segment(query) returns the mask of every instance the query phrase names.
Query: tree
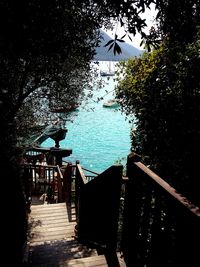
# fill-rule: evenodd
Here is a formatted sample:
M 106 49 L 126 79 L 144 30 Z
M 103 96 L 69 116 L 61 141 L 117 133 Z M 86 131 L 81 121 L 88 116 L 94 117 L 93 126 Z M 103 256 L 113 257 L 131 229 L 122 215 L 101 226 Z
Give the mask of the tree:
M 181 1 L 183 0 L 153 1 L 149 0 L 137 1 L 112 0 L 104 1 L 95 0 L 91 1 L 65 0 L 57 0 L 43 1 L 35 0 L 27 1 L 23 0 L 19 3 L 9 0 L 3 0 L 0 4 L 1 15 L 0 54 L 1 83 L 0 88 L 0 108 L 1 138 L 0 143 L 1 155 L 0 159 L 1 165 L 1 170 L 4 175 L 5 188 L 9 189 L 9 193 L 12 197 L 11 207 L 19 216 L 12 218 L 13 226 L 7 239 L 12 241 L 12 258 L 15 264 L 20 265 L 22 244 L 25 238 L 23 221 L 25 221 L 24 200 L 19 177 L 17 150 L 16 143 L 16 117 L 25 110 L 25 106 L 34 120 L 36 115 L 31 113 L 31 107 L 40 106 L 40 97 L 45 95 L 48 99 L 68 95 L 70 102 L 79 98 L 83 87 L 90 77 L 90 64 L 94 51 L 94 47 L 98 44 L 99 38 L 98 29 L 103 25 L 107 27 L 113 27 L 111 20 L 117 20 L 131 33 L 140 32 L 146 40 L 147 45 L 160 43 L 157 37 L 168 38 L 172 44 L 176 41 L 181 42 L 184 49 L 193 39 L 197 31 L 195 27 L 199 20 L 199 0 Z M 160 22 L 159 32 L 151 32 L 149 36 L 144 33 L 145 20 L 141 19 L 140 14 L 154 2 L 159 12 L 157 18 Z M 5 218 L 8 225 L 11 220 L 9 216 Z M 152 82 L 156 76 L 152 71 Z M 174 58 L 173 62 L 172 67 L 176 66 Z M 168 61 L 168 57 L 162 57 L 164 63 L 164 58 Z M 176 52 L 181 51 L 177 48 Z
M 23 253 L 22 251 L 24 242 L 26 238 L 26 219 L 25 200 L 20 179 L 19 166 L 19 158 L 21 151 L 17 149 L 16 128 L 18 128 L 18 133 L 22 131 L 19 125 L 20 118 L 18 114 L 22 114 L 23 122 L 20 126 L 24 126 L 24 118 L 29 114 L 33 122 L 36 118 L 35 114 L 40 104 L 41 97 L 47 97 L 48 99 L 56 95 L 60 92 L 60 96 L 68 97 L 68 103 L 74 101 L 78 101 L 84 87 L 90 76 L 90 64 L 94 51 L 93 47 L 98 43 L 98 25 L 95 24 L 94 16 L 79 6 L 76 7 L 76 2 L 70 3 L 70 1 L 20 1 L 20 3 L 15 3 L 12 1 L 1 1 L 1 13 L 0 64 L 1 71 L 0 108 L 1 138 L 0 143 L 1 154 L 0 158 L 1 172 L 4 173 L 3 187 L 9 194 L 5 208 L 5 222 L 8 226 L 12 221 L 12 226 L 7 232 L 6 240 L 10 243 L 5 242 L 4 247 L 12 253 L 11 261 L 16 264 L 21 264 Z M 17 216 L 12 216 L 14 211 Z
M 1 106 L 2 110 L 9 110 L 3 118 L 6 123 L 14 118 L 25 102 L 26 104 L 34 99 L 34 105 L 36 105 L 38 110 L 39 106 L 36 102 L 36 99 L 46 98 L 46 102 L 51 100 L 56 96 L 58 102 L 60 97 L 62 100 L 69 99 L 71 103 L 78 101 L 81 93 L 87 81 L 91 77 L 90 64 L 90 60 L 92 59 L 94 51 L 92 48 L 97 41 L 98 33 L 94 31 L 94 27 L 87 14 L 83 11 L 77 11 L 70 10 L 66 3 L 61 1 L 57 3 L 53 1 L 46 6 L 45 4 L 38 4 L 36 0 L 29 4 L 22 4 L 21 7 L 17 6 L 10 6 L 10 19 L 8 16 L 8 22 L 7 29 L 10 33 L 8 37 L 5 32 L 5 41 L 2 45 L 1 63 L 4 70 L 4 75 L 2 78 L 3 85 L 2 96 L 3 102 Z M 17 16 L 21 17 L 21 21 L 12 16 L 12 12 Z
M 150 53 L 145 53 L 139 58 L 133 59 L 122 65 L 122 71 L 124 71 L 124 77 L 119 83 L 117 90 L 117 95 L 121 102 L 123 110 L 128 114 L 133 114 L 137 120 L 137 126 L 132 135 L 133 150 L 145 156 L 145 161 L 163 177 L 198 205 L 200 204 L 198 189 L 200 183 L 196 177 L 198 169 L 199 140 L 200 128 L 200 120 L 199 111 L 200 103 L 199 92 L 200 84 L 199 75 L 200 75 L 198 66 L 200 62 L 199 55 L 200 42 L 199 33 L 194 37 L 191 43 L 187 42 L 184 46 L 178 42 L 166 42 L 161 45 L 159 49 L 155 50 Z

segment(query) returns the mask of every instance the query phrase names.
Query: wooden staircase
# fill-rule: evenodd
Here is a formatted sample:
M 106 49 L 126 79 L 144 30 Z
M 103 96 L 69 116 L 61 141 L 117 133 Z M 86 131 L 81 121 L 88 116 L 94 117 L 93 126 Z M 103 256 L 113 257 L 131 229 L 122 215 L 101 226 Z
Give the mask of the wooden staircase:
M 75 207 L 66 207 L 66 203 L 56 203 L 58 204 L 53 204 L 31 205 L 31 212 L 29 216 L 28 251 L 28 266 L 35 267 L 55 267 L 78 266 L 76 267 L 108 266 L 105 257 L 97 254 L 96 250 L 88 248 L 78 243 L 74 237 L 75 215 Z

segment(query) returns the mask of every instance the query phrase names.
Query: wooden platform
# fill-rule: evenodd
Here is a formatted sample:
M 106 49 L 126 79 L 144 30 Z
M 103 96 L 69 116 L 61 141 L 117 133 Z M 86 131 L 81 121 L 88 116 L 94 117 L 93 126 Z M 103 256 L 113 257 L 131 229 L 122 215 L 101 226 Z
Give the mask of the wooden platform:
M 28 258 L 29 266 L 39 267 L 68 266 L 75 266 L 79 267 L 84 266 L 107 266 L 104 256 L 98 256 L 96 250 L 90 249 L 81 245 L 74 239 L 75 213 L 74 207 L 68 208 L 68 211 L 65 203 L 61 203 L 57 204 L 53 204 L 31 205 L 31 212 L 29 218 L 29 231 L 28 244 L 29 252 Z
M 105 257 L 97 254 L 96 250 L 88 248 L 78 243 L 74 238 L 74 227 L 76 223 L 75 210 L 74 206 L 67 208 L 65 203 L 53 204 L 41 204 L 34 199 L 36 205 L 31 205 L 31 212 L 29 216 L 28 250 L 28 266 L 33 267 L 65 267 L 69 266 L 86 267 L 103 267 L 108 266 Z M 120 267 L 125 266 L 122 260 L 119 257 Z

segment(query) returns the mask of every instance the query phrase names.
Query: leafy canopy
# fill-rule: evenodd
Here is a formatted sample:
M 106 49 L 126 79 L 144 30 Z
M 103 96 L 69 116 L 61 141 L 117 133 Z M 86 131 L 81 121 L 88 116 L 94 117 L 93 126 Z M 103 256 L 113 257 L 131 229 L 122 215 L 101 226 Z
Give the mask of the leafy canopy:
M 160 48 L 150 53 L 145 53 L 139 58 L 132 59 L 121 64 L 121 70 L 124 74 L 117 87 L 117 95 L 121 102 L 122 108 L 127 114 L 132 114 L 136 119 L 136 128 L 132 133 L 132 145 L 134 150 L 146 157 L 146 162 L 150 163 L 152 168 L 156 168 L 162 176 L 171 181 L 175 186 L 195 200 L 199 199 L 197 189 L 198 181 L 195 174 L 198 168 L 198 158 L 200 146 L 198 141 L 200 137 L 200 78 L 200 72 L 198 67 L 200 63 L 200 40 L 198 33 L 192 42 L 187 44 L 183 50 L 183 46 L 178 43 L 172 47 L 167 43 L 160 46 Z

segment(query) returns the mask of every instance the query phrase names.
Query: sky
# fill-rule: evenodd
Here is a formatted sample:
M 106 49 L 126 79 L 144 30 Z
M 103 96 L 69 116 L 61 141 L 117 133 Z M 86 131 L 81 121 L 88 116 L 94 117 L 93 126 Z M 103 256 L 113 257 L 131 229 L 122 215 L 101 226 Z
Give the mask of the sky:
M 151 6 L 151 9 L 146 10 L 146 11 L 141 17 L 146 19 L 147 26 L 144 31 L 147 33 L 153 24 L 154 24 L 153 21 L 156 15 L 156 12 L 154 6 Z M 124 39 L 126 42 L 130 44 L 139 49 L 143 49 L 143 47 L 140 47 L 141 39 L 140 33 L 139 35 L 138 32 L 135 36 L 131 36 L 132 41 L 126 36 Z M 117 27 L 117 33 L 119 38 L 122 37 L 125 33 L 123 29 L 124 28 L 121 28 Z M 115 33 L 115 29 L 114 31 L 110 31 L 106 30 L 106 33 L 112 38 L 114 38 Z

